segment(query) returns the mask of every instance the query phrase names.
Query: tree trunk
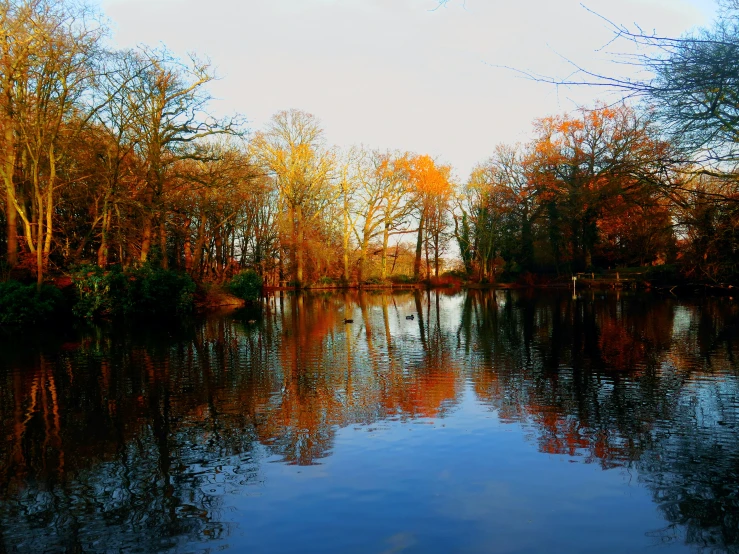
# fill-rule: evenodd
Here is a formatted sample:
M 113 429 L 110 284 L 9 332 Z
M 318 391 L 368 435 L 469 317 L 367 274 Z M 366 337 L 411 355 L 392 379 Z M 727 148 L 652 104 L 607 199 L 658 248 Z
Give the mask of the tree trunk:
M 56 165 L 55 150 L 53 144 L 49 146 L 49 178 L 48 187 L 46 195 L 46 223 L 45 236 L 43 250 L 43 257 L 44 269 L 48 268 L 48 261 L 50 253 L 52 237 L 53 227 L 52 217 L 53 213 L 53 192 L 56 182 Z
M 16 202 L 16 197 L 13 179 L 15 168 L 15 164 L 16 156 L 15 152 L 12 128 L 8 125 L 5 130 L 5 143 L 6 155 L 3 173 L 6 191 L 6 232 L 7 260 L 11 268 L 18 264 L 18 240 Z
M 304 236 L 303 219 L 302 206 L 298 205 L 295 211 L 295 231 L 296 238 L 295 242 L 296 264 L 296 273 L 295 275 L 296 287 L 302 288 L 304 271 Z
M 435 277 L 438 278 L 439 276 L 439 235 L 437 232 L 434 237 L 434 257 Z
M 159 219 L 159 245 L 161 253 L 161 267 L 164 269 L 168 269 L 169 265 L 168 264 L 167 241 L 166 226 L 166 218 L 165 214 L 161 211 Z
M 417 237 L 416 252 L 414 263 L 414 279 L 417 280 L 420 278 L 420 271 L 422 250 L 423 240 L 423 231 L 425 223 L 425 208 L 421 211 L 421 216 L 419 220 L 419 224 Z
M 223 242 L 222 229 L 217 229 L 215 233 L 215 247 L 216 269 L 216 275 L 219 280 L 223 273 L 224 264 L 223 263 Z
M 39 193 L 37 196 L 38 208 L 37 223 L 36 252 L 37 274 L 37 291 L 40 292 L 43 282 L 44 269 L 43 258 L 43 250 L 42 246 L 43 242 L 43 205 L 44 207 L 43 199 Z
M 103 208 L 101 234 L 101 241 L 97 256 L 97 265 L 102 268 L 107 267 L 108 257 L 108 238 L 111 215 L 108 206 L 108 202 L 106 198 Z
M 151 247 L 151 245 L 153 230 L 153 219 L 154 215 L 153 204 L 153 193 L 150 187 L 147 187 L 147 191 L 144 200 L 144 219 L 142 229 L 142 239 L 140 255 L 140 263 L 146 263 Z
M 430 278 L 430 272 L 429 253 L 429 249 L 428 238 L 425 242 L 424 255 L 425 253 L 425 278 L 428 279 Z
M 387 277 L 387 251 L 389 239 L 389 229 L 387 223 L 384 227 L 383 235 L 383 239 L 381 276 L 384 281 Z
M 191 219 L 187 218 L 183 224 L 184 238 L 183 252 L 184 256 L 185 270 L 189 275 L 192 271 L 193 261 L 191 246 L 191 238 L 190 227 Z
M 142 236 L 142 240 L 140 256 L 140 262 L 144 264 L 147 260 L 151 245 L 152 231 L 152 214 L 146 214 L 143 226 Z
M 345 284 L 349 282 L 349 248 L 350 236 L 349 207 L 349 203 L 345 181 L 344 184 L 344 199 L 343 222 L 343 276 Z
M 360 248 L 360 257 L 357 264 L 358 270 L 357 276 L 358 284 L 361 285 L 365 277 L 365 265 L 367 257 L 367 252 L 369 244 L 369 236 L 364 233 L 362 242 Z
M 35 247 L 37 276 L 37 291 L 40 292 L 43 281 L 43 273 L 44 266 L 43 261 L 44 211 L 45 201 L 40 188 L 40 181 L 38 161 L 34 159 L 32 173 L 32 180 L 35 197 L 36 211 L 35 215 L 36 233 L 35 242 L 32 234 L 29 238 L 29 242 Z
M 200 273 L 202 261 L 206 237 L 205 226 L 206 228 L 206 220 L 204 214 L 201 214 L 200 224 L 198 228 L 198 235 L 195 248 L 195 253 L 193 263 L 193 272 Z

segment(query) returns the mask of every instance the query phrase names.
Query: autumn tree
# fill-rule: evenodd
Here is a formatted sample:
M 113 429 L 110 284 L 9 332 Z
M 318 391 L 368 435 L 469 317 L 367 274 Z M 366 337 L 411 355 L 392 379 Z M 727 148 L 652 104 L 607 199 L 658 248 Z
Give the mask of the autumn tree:
M 494 250 L 508 260 L 514 260 L 522 269 L 532 270 L 534 262 L 534 227 L 547 205 L 540 201 L 539 194 L 531 175 L 530 148 L 519 145 L 514 146 L 498 145 L 493 156 L 475 168 L 468 184 L 468 192 L 476 198 L 476 221 L 482 234 L 481 245 L 492 239 L 495 244 Z M 484 263 L 496 253 L 491 252 L 483 255 Z
M 506 248 L 504 243 L 513 237 L 509 218 L 511 196 L 504 187 L 496 186 L 497 173 L 494 165 L 488 161 L 478 165 L 473 170 L 464 188 L 463 193 L 457 199 L 455 210 L 455 234 L 466 269 L 470 275 L 476 270 L 478 279 L 483 282 L 494 275 L 494 264 L 497 257 L 501 255 Z
M 3 38 L 2 100 L 5 159 L 1 165 L 6 189 L 6 217 L 8 224 L 8 258 L 11 264 L 17 262 L 17 241 L 16 214 L 23 228 L 25 244 L 36 261 L 37 284 L 40 288 L 52 245 L 54 205 L 59 186 L 58 169 L 63 155 L 59 142 L 85 124 L 93 107 L 86 103 L 84 96 L 95 73 L 95 58 L 100 50 L 100 40 L 104 32 L 85 7 L 78 7 L 54 0 L 27 0 L 15 2 L 2 2 Z
M 306 256 L 306 226 L 320 217 L 322 209 L 336 198 L 335 182 L 335 153 L 326 147 L 323 131 L 318 120 L 313 115 L 297 110 L 289 110 L 275 114 L 265 130 L 257 133 L 252 142 L 253 154 L 258 163 L 274 177 L 291 234 L 289 242 L 291 249 L 293 268 L 293 279 L 297 286 L 304 285 Z
M 657 187 L 663 184 L 666 177 L 665 162 L 670 153 L 668 144 L 660 140 L 650 113 L 640 113 L 626 106 L 611 108 L 600 106 L 592 110 L 581 109 L 579 117 L 560 116 L 541 119 L 535 125 L 537 135 L 533 147 L 530 178 L 535 184 L 542 202 L 548 202 L 557 213 L 556 224 L 561 225 L 561 233 L 568 238 L 571 254 L 575 267 L 584 269 L 592 266 L 593 250 L 598 240 L 598 221 L 611 200 L 618 196 L 630 200 L 638 197 L 645 187 Z
M 145 186 L 141 192 L 142 228 L 139 258 L 141 262 L 147 262 L 155 233 L 153 228 L 158 224 L 157 232 L 163 267 L 167 267 L 167 210 L 166 185 L 170 170 L 178 160 L 190 158 L 196 155 L 191 147 L 197 141 L 213 135 L 226 134 L 239 134 L 239 117 L 218 120 L 207 115 L 207 105 L 211 98 L 205 86 L 215 78 L 210 63 L 193 57 L 185 64 L 165 50 L 153 50 L 145 48 L 131 54 L 133 76 L 127 82 L 124 96 L 128 113 L 132 114 L 131 133 L 137 137 L 136 151 L 141 159 Z
M 645 32 L 637 26 L 635 30 L 597 15 L 613 31 L 613 39 L 608 43 L 611 47 L 621 44 L 634 53 L 618 53 L 618 62 L 639 70 L 635 77 L 598 73 L 573 62 L 574 71 L 566 79 L 528 74 L 536 80 L 558 85 L 597 87 L 619 92 L 625 97 L 638 99 L 649 105 L 663 134 L 674 146 L 670 162 L 671 170 L 682 174 L 680 178 L 672 180 L 666 193 L 676 211 L 683 212 L 682 200 L 690 197 L 692 205 L 713 206 L 724 214 L 735 213 L 739 194 L 737 171 L 739 159 L 739 103 L 739 3 L 735 0 L 718 0 L 719 8 L 716 20 L 708 26 L 696 29 L 677 37 Z M 702 271 L 707 275 L 715 273 L 717 259 Z M 733 264 L 727 259 L 727 268 Z M 736 250 L 734 245 L 727 252 Z
M 414 276 L 417 280 L 420 276 L 421 259 L 424 245 L 428 246 L 427 242 L 429 234 L 435 233 L 436 243 L 438 244 L 441 231 L 445 225 L 441 223 L 446 206 L 451 194 L 451 185 L 450 181 L 451 167 L 437 164 L 429 155 L 420 155 L 411 159 L 409 177 L 414 193 L 414 201 L 418 224 L 416 244 L 416 257 L 414 267 Z M 438 222 L 430 224 L 430 217 L 436 218 Z M 427 256 L 427 278 L 429 273 L 428 254 Z M 436 265 L 438 268 L 438 250 L 436 255 Z

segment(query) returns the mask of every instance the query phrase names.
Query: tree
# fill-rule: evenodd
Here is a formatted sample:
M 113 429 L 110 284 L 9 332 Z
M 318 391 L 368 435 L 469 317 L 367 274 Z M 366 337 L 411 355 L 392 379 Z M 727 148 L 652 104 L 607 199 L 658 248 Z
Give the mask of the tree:
M 390 236 L 406 233 L 408 224 L 407 219 L 413 209 L 413 204 L 410 198 L 413 192 L 409 185 L 411 168 L 411 156 L 407 153 L 394 153 L 376 154 L 375 167 L 375 178 L 381 183 L 382 191 L 382 212 L 381 219 L 382 223 L 381 278 L 386 279 L 388 275 L 388 269 L 387 264 L 389 240 Z
M 543 202 L 549 202 L 556 210 L 563 225 L 562 234 L 569 238 L 572 259 L 576 268 L 583 270 L 592 266 L 593 249 L 598 241 L 598 221 L 613 197 L 635 198 L 647 187 L 656 187 L 664 184 L 666 175 L 665 160 L 670 154 L 669 145 L 659 139 L 649 112 L 640 114 L 625 105 L 614 108 L 600 106 L 592 110 L 581 109 L 577 119 L 566 116 L 545 118 L 536 122 L 537 137 L 533 146 L 530 178 L 538 190 Z
M 187 65 L 165 50 L 153 50 L 144 48 L 129 54 L 131 62 L 124 68 L 134 73 L 127 81 L 123 98 L 126 103 L 123 109 L 133 116 L 129 130 L 136 138 L 136 151 L 142 161 L 142 169 L 145 185 L 140 200 L 142 211 L 142 232 L 139 258 L 142 263 L 147 261 L 152 244 L 155 223 L 159 223 L 158 235 L 163 267 L 167 267 L 167 242 L 166 225 L 167 221 L 166 186 L 168 174 L 174 163 L 180 160 L 196 157 L 196 153 L 191 146 L 199 140 L 216 135 L 240 133 L 240 117 L 234 117 L 220 120 L 207 116 L 207 105 L 211 98 L 204 86 L 215 78 L 209 62 L 192 57 Z
M 292 248 L 293 279 L 297 287 L 303 286 L 305 269 L 305 239 L 306 225 L 319 217 L 324 206 L 335 198 L 334 182 L 335 174 L 335 153 L 326 147 L 320 122 L 312 115 L 295 109 L 275 114 L 265 131 L 257 133 L 252 142 L 254 157 L 275 179 L 281 202 L 286 207 L 286 216 L 291 231 L 290 244 Z
M 20 218 L 28 251 L 36 257 L 37 284 L 40 289 L 52 244 L 55 191 L 58 187 L 58 166 L 62 153 L 59 148 L 63 135 L 74 134 L 89 118 L 89 110 L 95 109 L 84 102 L 84 94 L 88 90 L 94 75 L 94 62 L 104 30 L 91 19 L 91 13 L 84 7 L 78 7 L 55 0 L 4 1 L 0 6 L 0 18 L 3 23 L 2 72 L 1 87 L 5 159 L 1 165 L 6 191 L 6 216 L 8 224 L 8 259 L 11 264 L 17 263 L 16 214 Z M 16 180 L 17 160 L 20 155 L 21 179 L 28 184 L 26 198 L 20 196 Z
M 629 42 L 636 47 L 637 54 L 618 54 L 618 61 L 642 70 L 650 76 L 642 79 L 599 74 L 570 61 L 575 70 L 566 80 L 519 71 L 533 80 L 564 86 L 591 86 L 620 91 L 625 98 L 641 99 L 654 109 L 657 120 L 670 140 L 681 149 L 674 161 L 684 163 L 683 169 L 693 175 L 706 174 L 736 182 L 736 167 L 739 162 L 739 3 L 735 0 L 719 0 L 719 18 L 710 26 L 675 38 L 631 30 L 597 14 L 612 30 L 614 35 L 609 45 Z
M 409 179 L 414 192 L 414 202 L 417 215 L 418 225 L 416 247 L 416 257 L 414 267 L 414 276 L 417 280 L 420 276 L 421 257 L 424 243 L 427 247 L 426 252 L 426 273 L 429 277 L 428 244 L 428 236 L 430 229 L 429 220 L 432 215 L 439 221 L 433 223 L 437 245 L 443 225 L 441 219 L 451 193 L 451 185 L 450 181 L 451 167 L 444 165 L 437 165 L 435 161 L 427 155 L 420 155 L 411 159 Z M 438 250 L 436 255 L 436 264 L 438 267 Z

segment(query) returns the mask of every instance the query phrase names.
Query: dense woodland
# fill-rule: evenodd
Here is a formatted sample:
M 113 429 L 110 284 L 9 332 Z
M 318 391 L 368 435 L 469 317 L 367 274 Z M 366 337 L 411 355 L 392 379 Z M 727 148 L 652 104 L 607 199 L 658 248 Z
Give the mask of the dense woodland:
M 86 264 L 101 268 L 154 266 L 188 273 L 196 282 L 223 282 L 244 269 L 256 270 L 268 285 L 349 284 L 434 278 L 451 269 L 472 280 L 485 282 L 629 266 L 666 266 L 690 280 L 725 283 L 737 280 L 739 92 L 739 6 L 726 2 L 715 25 L 678 39 L 632 34 L 617 27 L 617 38 L 652 47 L 633 62 L 647 67 L 655 77 L 643 82 L 592 76 L 596 83 L 623 90 L 626 99 L 535 120 L 533 139 L 526 144 L 501 145 L 463 181 L 455 177 L 451 167 L 426 154 L 356 148 L 341 150 L 328 145 L 318 118 L 295 109 L 278 112 L 263 129 L 249 129 L 240 115 L 218 119 L 209 113 L 208 83 L 215 78 L 211 63 L 193 57 L 184 61 L 162 48 L 112 49 L 103 17 L 88 6 L 67 0 L 2 0 L 0 55 L 0 172 L 3 184 L 0 245 L 2 277 L 42 283 Z

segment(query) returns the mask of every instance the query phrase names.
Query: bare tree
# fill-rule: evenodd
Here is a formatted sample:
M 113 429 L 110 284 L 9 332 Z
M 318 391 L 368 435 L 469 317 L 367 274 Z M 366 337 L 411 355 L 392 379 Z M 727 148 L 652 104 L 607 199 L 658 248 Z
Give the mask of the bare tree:
M 322 129 L 318 120 L 313 115 L 297 110 L 289 110 L 275 114 L 266 130 L 256 134 L 252 143 L 255 158 L 275 179 L 281 200 L 285 206 L 292 235 L 291 239 L 294 267 L 293 277 L 297 286 L 302 286 L 305 274 L 305 233 L 307 224 L 320 216 L 323 207 L 336 196 L 333 186 L 336 162 L 334 152 L 326 147 Z

